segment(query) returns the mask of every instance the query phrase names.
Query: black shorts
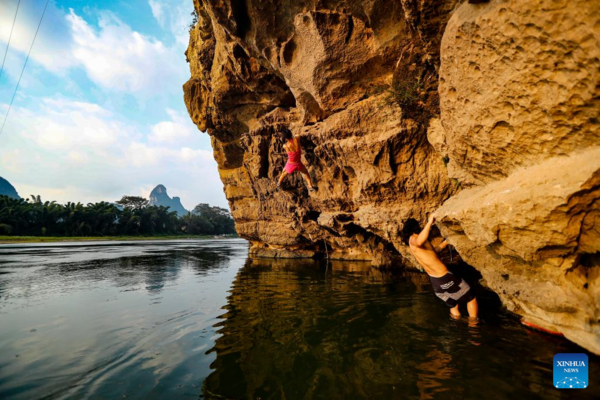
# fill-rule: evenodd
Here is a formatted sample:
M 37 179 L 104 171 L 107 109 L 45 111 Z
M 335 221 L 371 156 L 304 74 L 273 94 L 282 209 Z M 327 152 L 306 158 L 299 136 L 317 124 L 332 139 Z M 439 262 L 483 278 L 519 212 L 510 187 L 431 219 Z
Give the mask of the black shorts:
M 467 282 L 466 282 L 461 278 L 456 276 L 449 271 L 447 274 L 441 277 L 434 277 L 430 276 L 430 280 L 435 292 L 436 296 L 445 302 L 451 308 L 459 304 L 469 302 L 475 298 L 475 296 Z

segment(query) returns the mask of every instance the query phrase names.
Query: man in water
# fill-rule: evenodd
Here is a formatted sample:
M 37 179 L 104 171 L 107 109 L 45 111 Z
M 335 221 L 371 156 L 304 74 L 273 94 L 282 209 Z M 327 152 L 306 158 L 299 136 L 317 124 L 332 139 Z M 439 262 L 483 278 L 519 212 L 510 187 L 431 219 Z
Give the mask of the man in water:
M 420 229 L 416 220 L 410 219 L 404 224 L 402 235 L 404 242 L 409 245 L 410 251 L 429 276 L 436 295 L 450 307 L 450 313 L 452 317 L 457 318 L 461 316 L 459 309 L 459 305 L 466 303 L 468 312 L 470 318 L 476 318 L 478 315 L 478 304 L 476 298 L 469 285 L 461 278 L 451 273 L 438 257 L 436 253 L 444 249 L 448 244 L 445 240 L 436 248 L 428 241 L 431 227 L 436 220 L 432 214 L 423 230 L 417 234 Z

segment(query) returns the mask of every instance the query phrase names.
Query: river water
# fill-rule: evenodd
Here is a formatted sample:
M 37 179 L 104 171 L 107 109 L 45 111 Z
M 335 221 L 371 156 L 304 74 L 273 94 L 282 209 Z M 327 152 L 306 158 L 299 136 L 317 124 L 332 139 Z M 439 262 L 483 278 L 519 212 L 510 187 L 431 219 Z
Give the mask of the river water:
M 51 245 L 0 245 L 0 398 L 145 398 L 318 399 L 435 399 L 600 398 L 600 359 L 590 355 L 590 386 L 582 390 L 557 390 L 552 386 L 552 361 L 554 354 L 585 352 L 573 343 L 523 328 L 517 319 L 501 311 L 492 294 L 480 293 L 482 321 L 476 324 L 449 319 L 448 308 L 434 296 L 427 279 L 419 274 L 390 274 L 370 270 L 367 263 L 248 259 L 245 240 L 209 240 L 205 241 L 66 243 Z

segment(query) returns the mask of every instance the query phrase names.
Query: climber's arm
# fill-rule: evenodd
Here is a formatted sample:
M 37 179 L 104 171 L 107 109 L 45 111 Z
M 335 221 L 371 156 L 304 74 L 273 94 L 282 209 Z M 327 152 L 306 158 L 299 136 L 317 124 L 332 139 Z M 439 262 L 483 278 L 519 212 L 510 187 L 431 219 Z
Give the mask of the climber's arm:
M 434 250 L 438 253 L 445 249 L 449 244 L 445 239 L 444 241 L 437 246 L 435 246 Z
M 424 228 L 415 239 L 411 239 L 412 244 L 418 247 L 422 247 L 424 243 L 428 240 L 430 232 L 431 227 L 435 220 L 433 214 L 431 214 L 427 223 L 425 227 Z

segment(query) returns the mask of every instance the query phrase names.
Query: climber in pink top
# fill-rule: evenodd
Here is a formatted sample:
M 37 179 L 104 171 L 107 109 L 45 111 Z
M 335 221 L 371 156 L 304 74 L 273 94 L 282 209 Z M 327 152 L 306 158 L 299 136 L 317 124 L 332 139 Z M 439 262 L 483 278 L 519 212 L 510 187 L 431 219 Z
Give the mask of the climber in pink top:
M 281 132 L 282 136 L 285 141 L 284 148 L 286 151 L 288 156 L 288 160 L 278 180 L 277 187 L 280 188 L 283 181 L 286 176 L 292 174 L 296 171 L 298 171 L 302 174 L 306 181 L 309 191 L 314 191 L 315 189 L 312 184 L 308 171 L 301 160 L 302 150 L 300 142 L 298 138 L 293 136 L 290 130 L 284 127 Z

